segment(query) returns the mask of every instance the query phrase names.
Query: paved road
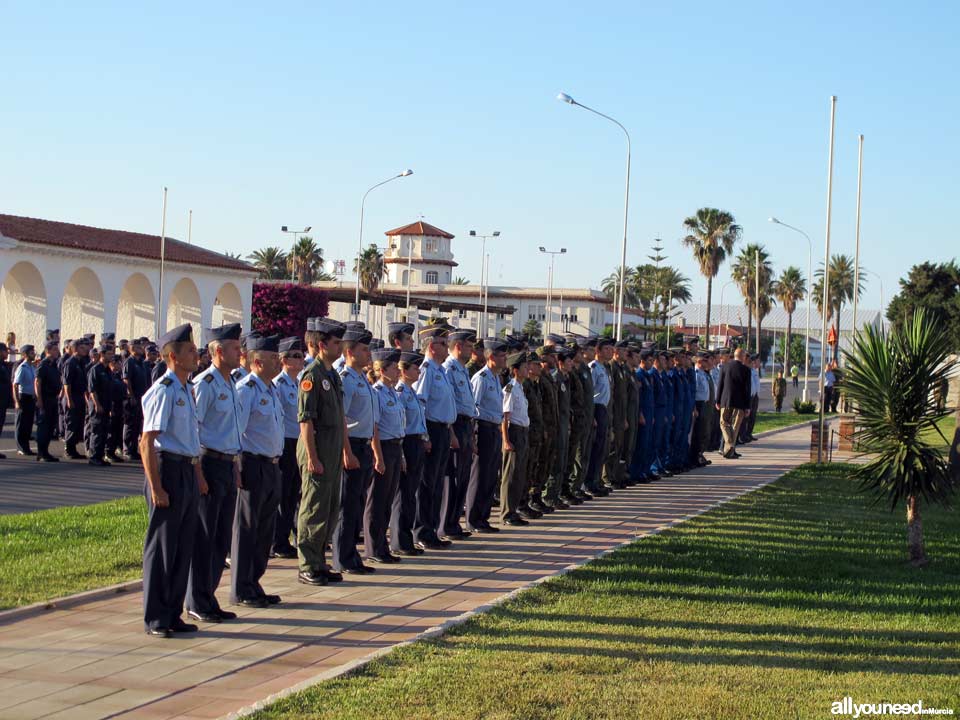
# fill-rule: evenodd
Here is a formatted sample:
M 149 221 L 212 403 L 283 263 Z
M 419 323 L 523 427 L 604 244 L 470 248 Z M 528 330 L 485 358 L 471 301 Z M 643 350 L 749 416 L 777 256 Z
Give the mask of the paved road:
M 198 634 L 162 641 L 146 638 L 142 628 L 141 593 L 133 592 L 47 611 L 0 625 L 0 717 L 14 719 L 83 720 L 97 718 L 178 718 L 182 720 L 222 717 L 302 683 L 310 683 L 344 672 L 349 664 L 413 638 L 427 630 L 491 602 L 520 587 L 627 542 L 764 485 L 808 458 L 809 431 L 806 427 L 769 436 L 743 448 L 741 461 L 719 461 L 699 471 L 626 490 L 535 522 L 531 526 L 460 542 L 448 551 L 430 553 L 359 578 L 319 589 L 297 584 L 295 561 L 273 561 L 262 583 L 268 592 L 280 593 L 285 602 L 264 610 L 241 610 L 238 621 L 203 628 Z

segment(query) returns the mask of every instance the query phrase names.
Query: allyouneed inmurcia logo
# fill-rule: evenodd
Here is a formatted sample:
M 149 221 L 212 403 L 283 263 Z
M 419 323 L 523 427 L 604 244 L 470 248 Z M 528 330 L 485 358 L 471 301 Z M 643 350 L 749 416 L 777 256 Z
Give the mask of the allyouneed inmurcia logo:
M 929 708 L 924 706 L 921 700 L 911 703 L 894 703 L 888 702 L 866 703 L 856 703 L 851 697 L 847 696 L 841 700 L 832 703 L 831 711 L 832 715 L 840 715 L 851 716 L 856 719 L 865 716 L 896 715 L 948 715 L 952 716 L 954 712 L 952 708 Z

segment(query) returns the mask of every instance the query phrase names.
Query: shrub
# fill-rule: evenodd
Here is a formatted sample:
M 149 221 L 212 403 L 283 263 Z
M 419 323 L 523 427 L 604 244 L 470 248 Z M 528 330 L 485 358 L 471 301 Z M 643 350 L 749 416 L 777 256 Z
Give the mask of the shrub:
M 794 412 L 798 414 L 814 414 L 816 410 L 816 404 L 811 401 L 802 401 L 800 397 L 794 397 L 792 403 Z
M 278 334 L 284 337 L 296 336 L 302 337 L 306 329 L 307 317 L 327 316 L 329 297 L 327 292 L 316 288 L 292 284 L 255 283 L 253 287 L 252 312 L 252 329 L 268 335 Z

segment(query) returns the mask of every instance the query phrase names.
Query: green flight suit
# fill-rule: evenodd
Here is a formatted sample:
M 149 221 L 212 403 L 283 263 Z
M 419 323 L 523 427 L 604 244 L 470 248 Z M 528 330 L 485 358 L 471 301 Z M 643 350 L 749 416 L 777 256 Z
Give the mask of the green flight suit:
M 548 370 L 544 369 L 539 380 L 541 399 L 544 434 L 544 439 L 540 450 L 539 475 L 533 478 L 531 496 L 539 499 L 543 496 L 556 500 L 559 492 L 559 482 L 554 473 L 555 466 L 554 457 L 556 450 L 556 437 L 559 427 L 557 400 L 558 392 L 555 381 Z
M 583 383 L 577 368 L 573 367 L 566 377 L 569 399 L 569 435 L 567 445 L 567 456 L 565 460 L 565 471 L 563 489 L 569 494 L 579 489 L 577 456 L 581 449 L 583 437 L 587 432 L 586 421 L 586 402 Z M 592 398 L 589 406 L 592 413 Z
M 556 390 L 558 422 L 555 438 L 556 451 L 554 455 L 551 476 L 545 496 L 547 500 L 556 501 L 567 486 L 567 463 L 569 451 L 570 425 L 570 396 L 568 376 L 556 369 L 552 376 Z
M 609 408 L 610 417 L 608 437 L 607 452 L 603 469 L 603 480 L 610 486 L 621 486 L 620 475 L 620 463 L 625 431 L 626 409 L 626 382 L 619 364 L 616 360 L 612 360 L 605 366 L 610 377 L 611 397 Z
M 629 481 L 628 470 L 634 454 L 638 432 L 639 400 L 639 385 L 634 369 L 625 363 L 622 367 L 622 371 L 626 392 L 626 416 L 627 426 L 620 458 L 620 483 Z
M 575 490 L 580 490 L 585 482 L 590 462 L 591 450 L 594 440 L 595 427 L 594 410 L 594 385 L 590 366 L 585 362 L 581 362 L 575 371 L 580 379 L 583 390 L 584 404 L 584 413 L 582 419 L 580 443 L 575 456 L 573 468 L 576 474 L 572 483 Z
M 521 506 L 528 504 L 533 483 L 533 478 L 537 477 L 539 472 L 540 456 L 544 434 L 541 394 L 539 387 L 539 379 L 526 378 L 522 384 L 523 390 L 528 403 L 528 414 L 530 422 L 528 434 L 526 466 L 524 490 L 522 494 Z
M 332 539 L 339 512 L 341 475 L 343 468 L 343 449 L 344 415 L 341 377 L 318 359 L 309 366 L 299 381 L 298 404 L 298 422 L 312 421 L 317 455 L 323 467 L 323 473 L 313 474 L 309 472 L 307 450 L 302 437 L 297 442 L 297 459 L 301 474 L 301 498 L 297 522 L 297 544 L 300 571 L 316 572 L 325 568 L 325 546 Z

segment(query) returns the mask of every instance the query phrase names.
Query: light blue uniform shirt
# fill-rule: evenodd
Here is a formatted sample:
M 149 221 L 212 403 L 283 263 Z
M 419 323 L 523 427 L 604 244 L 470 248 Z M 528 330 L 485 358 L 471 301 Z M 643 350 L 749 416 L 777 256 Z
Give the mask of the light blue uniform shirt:
M 760 383 L 760 379 L 759 370 L 755 368 L 751 368 L 751 396 L 759 395 Z
M 594 360 L 589 363 L 594 386 L 594 404 L 608 406 L 611 398 L 611 392 L 610 379 L 606 369 L 602 363 L 598 360 Z
M 197 414 L 200 426 L 200 443 L 202 447 L 226 454 L 238 454 L 241 449 L 241 440 L 240 421 L 241 409 L 239 396 L 234 384 L 225 380 L 219 370 L 212 365 L 195 377 L 193 384 L 196 396 Z
M 169 452 L 196 458 L 200 455 L 199 431 L 196 407 L 189 383 L 182 385 L 172 370 L 168 370 L 164 375 L 147 390 L 142 399 L 143 417 L 143 432 L 159 432 L 153 444 L 158 452 Z
M 239 383 L 243 379 L 250 374 L 250 371 L 241 366 L 240 366 L 231 371 L 230 375 L 235 384 Z
M 283 411 L 284 423 L 284 437 L 288 439 L 298 438 L 300 431 L 298 419 L 298 383 L 285 372 L 281 372 L 272 381 Z
M 709 383 L 707 376 L 707 372 L 696 367 L 695 372 L 696 382 L 695 401 L 699 402 L 708 401 L 710 392 Z
M 721 370 L 720 365 L 713 367 L 710 371 L 711 377 L 713 378 L 714 384 L 715 389 L 719 381 Z
M 265 382 L 255 374 L 251 373 L 237 384 L 237 391 L 240 399 L 241 411 L 240 417 L 241 447 L 244 452 L 275 458 L 281 456 L 283 449 L 283 412 L 272 384 Z
M 24 360 L 16 367 L 13 384 L 20 388 L 20 394 L 34 396 L 35 394 L 35 387 L 34 383 L 36 376 L 36 368 L 30 363 Z
M 529 427 L 530 423 L 528 412 L 528 403 L 522 385 L 513 377 L 503 390 L 503 396 L 502 409 L 504 413 L 510 412 L 510 423 L 523 427 Z
M 339 373 L 342 379 L 344 400 L 343 404 L 349 438 L 369 439 L 374 436 L 374 428 L 379 418 L 379 404 L 367 379 L 353 368 L 344 366 Z
M 397 385 L 397 389 L 401 403 L 404 407 L 405 423 L 404 435 L 425 435 L 427 431 L 423 406 L 413 389 L 401 382 Z
M 485 421 L 498 424 L 502 423 L 503 407 L 503 390 L 499 380 L 487 365 L 482 370 L 478 371 L 471 380 L 474 401 L 478 410 L 479 419 Z
M 379 409 L 379 417 L 377 423 L 380 440 L 389 440 L 402 439 L 405 434 L 405 416 L 404 407 L 400 400 L 399 393 L 379 380 L 372 388 L 378 401 Z
M 346 360 L 345 355 L 342 355 L 334 361 L 332 365 L 333 370 L 342 375 L 342 371 L 346 366 Z
M 443 364 L 448 380 L 453 388 L 457 414 L 473 418 L 479 417 L 471 385 L 471 379 L 466 367 L 451 356 L 449 356 Z
M 431 358 L 427 358 L 421 365 L 421 375 L 414 388 L 420 400 L 424 404 L 426 421 L 450 424 L 456 420 L 457 412 L 453 389 L 443 368 Z
M 835 375 L 832 370 L 828 369 L 824 375 L 824 387 L 832 387 L 835 383 Z

